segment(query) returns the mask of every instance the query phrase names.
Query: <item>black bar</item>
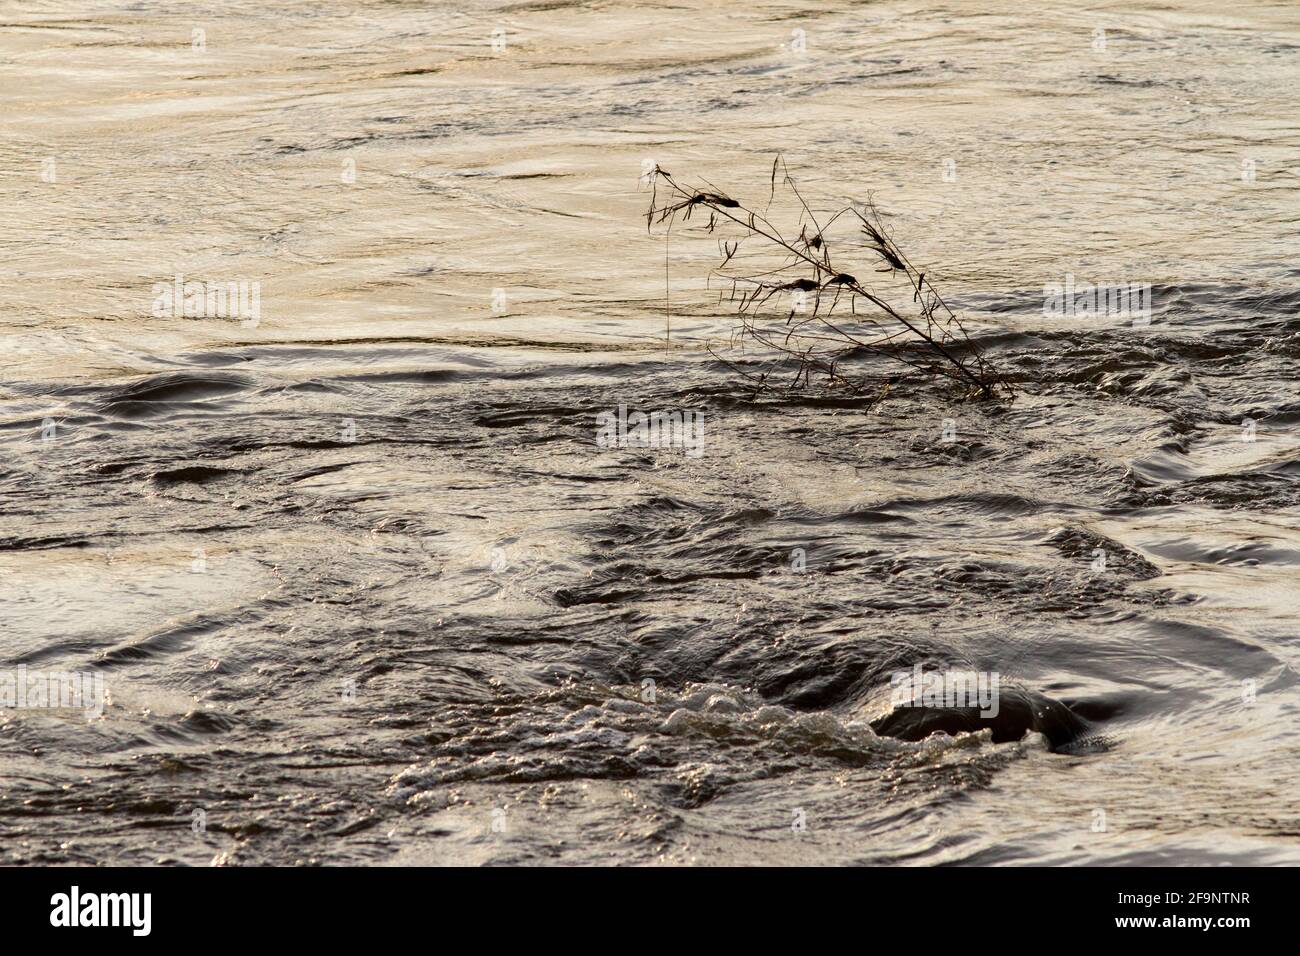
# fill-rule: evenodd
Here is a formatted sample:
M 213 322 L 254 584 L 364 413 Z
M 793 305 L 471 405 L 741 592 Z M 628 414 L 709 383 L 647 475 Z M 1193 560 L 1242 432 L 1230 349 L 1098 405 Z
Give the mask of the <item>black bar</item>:
M 918 942 L 971 939 L 970 932 L 1015 931 L 1025 942 L 1069 939 L 1187 940 L 1194 935 L 1231 944 L 1258 930 L 1281 933 L 1293 922 L 1286 909 L 1293 881 L 1290 870 L 1246 868 L 1023 868 L 923 869 L 639 869 L 603 870 L 340 868 L 0 869 L 0 912 L 19 939 L 30 933 L 192 943 L 283 942 L 295 944 L 375 943 L 376 937 L 432 929 L 447 946 L 451 929 L 484 931 L 484 944 L 497 945 L 512 934 L 535 943 L 559 934 L 600 932 L 609 941 L 658 936 L 673 940 L 684 929 L 697 928 L 713 940 L 768 942 L 777 923 L 797 932 L 859 933 L 863 945 L 885 945 L 875 928 L 890 925 Z M 59 893 L 69 898 L 74 885 L 83 908 L 94 894 L 149 894 L 149 935 L 136 935 L 130 917 L 143 929 L 143 895 L 135 910 L 122 909 L 121 926 L 52 926 Z M 1125 920 L 1154 920 L 1154 925 L 1117 925 Z M 472 934 L 457 945 L 473 945 Z

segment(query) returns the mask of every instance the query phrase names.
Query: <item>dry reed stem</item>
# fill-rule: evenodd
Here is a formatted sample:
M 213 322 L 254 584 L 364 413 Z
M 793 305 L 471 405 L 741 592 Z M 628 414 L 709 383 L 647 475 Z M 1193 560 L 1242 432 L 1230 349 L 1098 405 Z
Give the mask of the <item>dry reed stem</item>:
M 927 277 L 898 249 L 873 203 L 841 209 L 821 224 L 778 155 L 773 162 L 768 210 L 776 197 L 779 181 L 796 199 L 800 208 L 798 237 L 789 239 L 767 218 L 711 185 L 706 189 L 685 186 L 666 171 L 656 166 L 646 226 L 665 225 L 665 242 L 678 218 L 687 222 L 698 209 L 709 212 L 707 231 L 733 226 L 738 238 L 720 240 L 721 261 L 710 274 L 730 283 L 730 300 L 737 303 L 740 323 L 733 337 L 733 345 L 750 341 L 772 350 L 796 366 L 789 389 L 811 386 L 815 375 L 829 387 L 863 395 L 872 389 L 866 381 L 846 374 L 844 364 L 863 352 L 882 355 L 927 376 L 945 376 L 960 385 L 966 397 L 989 398 L 1012 390 L 988 365 L 978 347 Z M 878 272 L 905 279 L 916 314 L 908 315 L 851 273 L 841 271 L 832 259 L 828 231 L 844 216 L 857 217 L 858 246 L 878 259 Z M 758 311 L 775 296 L 785 292 L 800 294 L 813 303 L 811 313 L 799 316 L 793 307 L 782 326 L 766 326 Z M 734 265 L 743 243 L 756 241 L 777 258 L 771 268 L 739 274 Z M 832 318 L 842 298 L 852 317 L 852 322 Z M 756 393 L 772 387 L 765 372 L 757 381 Z M 862 325 L 871 328 L 870 336 L 862 334 Z

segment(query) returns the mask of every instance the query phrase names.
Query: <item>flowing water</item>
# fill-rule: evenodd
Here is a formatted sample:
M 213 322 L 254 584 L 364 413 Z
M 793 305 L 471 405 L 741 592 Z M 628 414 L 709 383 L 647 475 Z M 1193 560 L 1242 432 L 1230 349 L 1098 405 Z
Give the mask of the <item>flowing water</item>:
M 95 674 L 109 698 L 103 709 L 0 707 L 0 859 L 7 863 L 1298 863 L 1300 554 L 1300 247 L 1299 10 L 1292 3 L 915 3 L 392 2 L 38 3 L 7 4 L 0 22 L 3 373 L 0 392 L 0 668 Z M 990 361 L 1018 384 L 1014 402 L 962 402 L 933 383 L 905 383 L 879 405 L 812 392 L 754 397 L 743 371 L 713 360 L 734 320 L 705 282 L 716 248 L 690 231 L 646 233 L 647 165 L 762 201 L 778 151 L 817 208 L 875 197 L 899 243 L 962 311 Z M 917 667 L 997 673 L 1004 693 L 1067 705 L 1088 726 L 1068 741 L 971 733 L 904 741 L 871 729 L 890 710 L 893 675 Z M 598 446 L 597 415 L 620 407 L 700 414 L 700 450 Z M 1149 282 L 1152 321 L 1043 315 L 1045 284 Z M 186 316 L 175 282 L 245 283 L 223 313 Z

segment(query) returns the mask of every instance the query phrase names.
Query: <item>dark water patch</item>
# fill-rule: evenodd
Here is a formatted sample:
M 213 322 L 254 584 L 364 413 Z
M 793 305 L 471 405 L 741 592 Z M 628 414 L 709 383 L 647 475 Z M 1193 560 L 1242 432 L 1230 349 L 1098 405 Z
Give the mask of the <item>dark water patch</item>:
M 1082 528 L 1065 527 L 1054 531 L 1047 537 L 1047 542 L 1066 557 L 1100 564 L 1098 572 L 1118 573 L 1132 580 L 1148 580 L 1159 577 L 1162 573 L 1159 568 L 1135 552 L 1117 542 L 1098 533 Z
M 472 379 L 474 375 L 461 370 L 443 369 L 426 370 L 378 371 L 371 373 L 343 375 L 333 381 L 348 383 L 437 385 Z
M 227 395 L 248 389 L 254 384 L 253 380 L 244 376 L 228 375 L 196 375 L 185 373 L 167 373 L 162 375 L 152 376 L 125 386 L 113 386 L 100 393 L 100 408 L 106 412 L 118 411 L 120 406 L 155 403 L 183 403 Z
M 197 639 L 213 633 L 242 619 L 245 623 L 253 618 L 248 614 L 241 617 L 201 618 L 194 622 L 161 629 L 139 640 L 103 651 L 96 660 L 96 666 L 107 668 L 153 660 L 189 650 Z
M 473 420 L 473 424 L 488 428 L 511 428 L 523 425 L 554 424 L 578 417 L 583 410 L 570 406 L 546 406 L 526 409 L 510 408 L 488 411 L 478 415 Z
M 923 739 L 937 732 L 948 734 L 990 732 L 994 743 L 1019 740 L 1028 732 L 1043 733 L 1054 751 L 1061 751 L 1091 733 L 1090 724 L 1064 704 L 1035 692 L 1005 687 L 1000 689 L 995 708 L 911 706 L 900 706 L 870 725 L 881 735 L 914 741 Z
M 877 510 L 886 511 L 918 512 L 924 514 L 961 515 L 973 517 L 1007 517 L 1033 515 L 1060 509 L 1060 505 L 1039 501 L 1019 495 L 992 492 L 945 496 L 930 499 L 916 498 L 905 498 L 895 499 L 876 505 Z
M 95 542 L 92 537 L 81 537 L 56 535 L 50 536 L 0 538 L 0 551 L 45 550 L 63 548 L 86 548 L 94 546 Z
M 1259 565 L 1280 566 L 1300 565 L 1300 550 L 1281 547 L 1260 541 L 1241 541 L 1226 545 L 1213 544 L 1205 540 L 1189 536 L 1172 538 L 1151 546 L 1152 552 L 1170 560 L 1227 566 L 1255 567 Z
M 161 488 L 181 484 L 191 484 L 202 485 L 243 476 L 245 472 L 241 470 L 211 465 L 190 465 L 181 467 L 156 471 L 150 475 L 150 481 Z

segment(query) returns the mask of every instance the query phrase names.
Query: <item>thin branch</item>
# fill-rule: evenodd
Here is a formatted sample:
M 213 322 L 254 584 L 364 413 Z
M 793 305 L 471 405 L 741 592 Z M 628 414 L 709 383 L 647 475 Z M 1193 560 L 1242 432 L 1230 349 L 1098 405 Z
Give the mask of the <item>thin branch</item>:
M 1004 379 L 992 370 L 958 318 L 932 284 L 928 274 L 917 269 L 896 244 L 873 202 L 837 211 L 823 225 L 800 192 L 779 154 L 774 160 L 771 175 L 771 193 L 764 214 L 757 213 L 709 182 L 706 189 L 686 186 L 658 167 L 646 224 L 666 226 L 666 236 L 679 217 L 686 222 L 698 208 L 709 212 L 708 233 L 727 223 L 740 231 L 740 238 L 720 240 L 721 263 L 711 273 L 731 284 L 730 300 L 736 303 L 740 321 L 732 341 L 750 340 L 796 361 L 795 373 L 789 388 L 806 387 L 823 375 L 829 387 L 860 393 L 867 387 L 844 374 L 844 363 L 863 352 L 884 356 L 926 376 L 943 375 L 961 383 L 969 396 L 987 398 L 1012 392 Z M 857 217 L 861 247 L 875 256 L 884 274 L 902 274 L 908 285 L 917 315 L 910 317 L 850 273 L 840 270 L 832 260 L 830 229 L 846 213 Z M 800 206 L 799 236 L 789 241 L 766 215 L 776 197 L 778 169 L 782 183 Z M 758 314 L 773 297 L 787 292 L 812 302 L 812 314 L 795 319 L 800 309 L 792 308 L 781 327 L 765 328 Z M 745 238 L 761 239 L 768 251 L 782 253 L 782 264 L 741 275 L 736 269 L 741 246 Z M 829 316 L 845 297 L 855 326 L 869 325 L 876 331 L 868 339 Z M 758 382 L 759 390 L 771 388 L 766 372 Z M 831 305 L 822 313 L 822 295 L 828 295 Z M 803 276 L 789 278 L 790 270 L 804 271 Z M 667 196 L 661 204 L 660 181 Z M 860 314 L 859 303 L 870 307 Z

